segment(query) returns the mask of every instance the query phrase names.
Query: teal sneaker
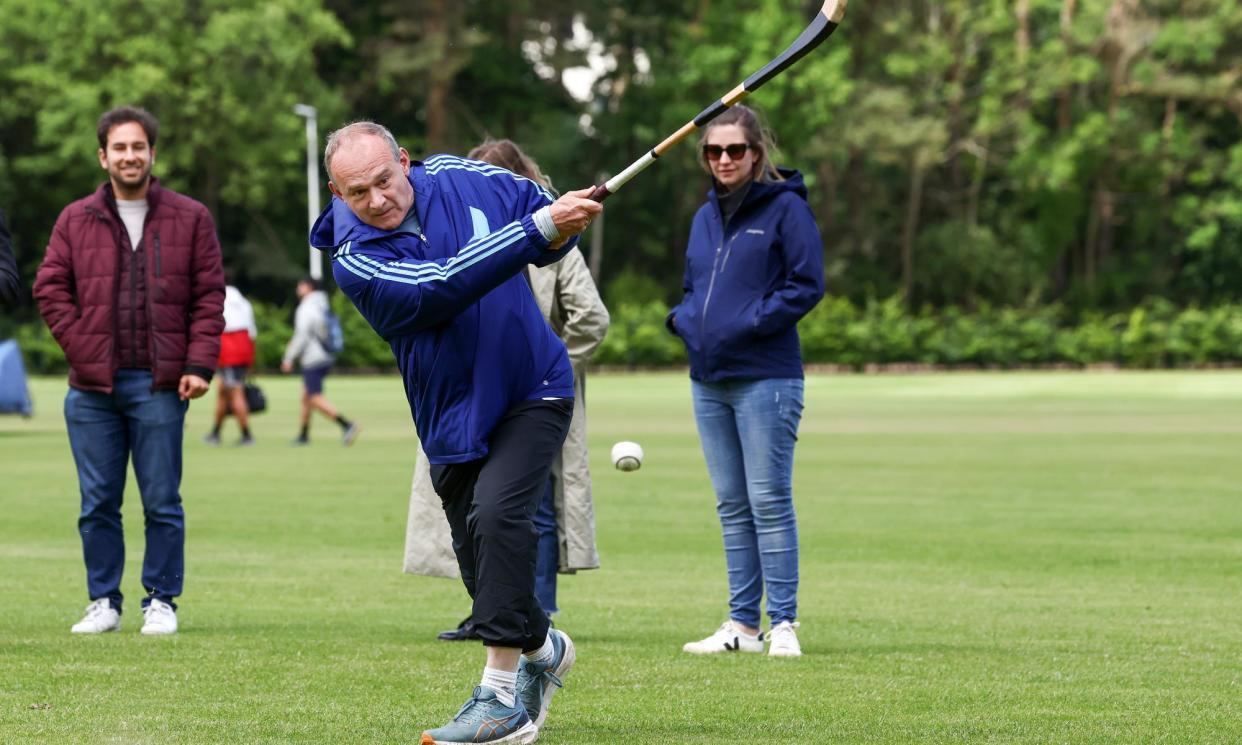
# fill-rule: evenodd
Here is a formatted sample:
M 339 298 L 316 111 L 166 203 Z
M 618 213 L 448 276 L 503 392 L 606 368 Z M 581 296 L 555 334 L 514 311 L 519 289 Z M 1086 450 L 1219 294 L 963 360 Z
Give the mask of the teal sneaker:
M 538 736 L 538 730 L 520 703 L 512 707 L 507 706 L 497 699 L 495 692 L 486 686 L 479 686 L 474 689 L 472 696 L 463 706 L 451 722 L 440 728 L 424 731 L 420 740 L 421 745 L 464 745 L 476 743 L 500 743 L 506 745 L 523 745 L 535 742 Z
M 520 659 L 516 688 L 518 697 L 525 709 L 527 714 L 537 728 L 542 728 L 547 715 L 551 699 L 556 689 L 563 686 L 562 680 L 574 664 L 575 658 L 575 648 L 570 638 L 562 631 L 555 629 L 549 629 L 548 636 L 554 646 L 555 652 L 550 662 L 539 664 L 531 662 L 524 656 Z

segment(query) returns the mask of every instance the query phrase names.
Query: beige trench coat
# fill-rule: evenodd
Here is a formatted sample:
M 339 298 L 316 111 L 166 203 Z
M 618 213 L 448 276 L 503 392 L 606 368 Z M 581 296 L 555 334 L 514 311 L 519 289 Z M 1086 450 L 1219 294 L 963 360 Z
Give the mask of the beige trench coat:
M 529 279 L 540 310 L 566 345 L 573 370 L 575 389 L 574 413 L 562 452 L 553 464 L 554 496 L 558 525 L 560 572 L 567 573 L 599 567 L 599 560 L 595 540 L 595 525 L 587 451 L 585 408 L 585 369 L 591 355 L 605 337 L 610 319 L 580 251 L 575 248 L 562 260 L 547 267 L 529 267 Z M 431 485 L 428 460 L 420 448 L 415 466 L 407 525 L 404 569 L 405 573 L 456 578 L 460 576 L 451 545 L 449 529 L 438 497 Z

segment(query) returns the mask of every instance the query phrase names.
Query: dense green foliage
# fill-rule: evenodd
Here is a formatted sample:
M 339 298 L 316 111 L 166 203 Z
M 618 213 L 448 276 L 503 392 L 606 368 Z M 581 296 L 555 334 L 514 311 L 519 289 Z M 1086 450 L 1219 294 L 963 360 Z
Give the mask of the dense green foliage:
M 858 304 L 899 295 L 909 308 L 1034 307 L 1056 300 L 1077 311 L 1125 311 L 1156 295 L 1182 306 L 1237 301 L 1242 283 L 1242 90 L 1242 4 L 1235 0 L 1022 0 L 1002 2 L 869 0 L 850 4 L 844 25 L 825 46 L 752 97 L 781 141 L 780 162 L 804 170 L 826 242 L 830 289 Z M 149 106 L 164 122 L 156 172 L 215 211 L 227 259 L 245 290 L 265 301 L 282 302 L 306 262 L 303 122 L 290 109 L 299 100 L 319 107 L 321 132 L 360 115 L 386 121 L 413 152 L 464 151 L 484 136 L 510 136 L 525 144 L 562 188 L 582 186 L 625 165 L 787 45 L 820 5 L 810 0 L 703 0 L 693 3 L 642 1 L 445 0 L 275 0 L 271 2 L 131 0 L 0 1 L 0 203 L 11 215 L 24 274 L 30 279 L 59 208 L 98 182 L 93 125 L 101 109 L 127 101 Z M 610 303 L 647 300 L 613 293 L 613 280 L 628 273 L 650 279 L 664 302 L 675 301 L 688 222 L 707 184 L 687 143 L 612 200 L 602 230 L 601 282 Z M 564 82 L 589 67 L 595 68 L 573 91 Z
M 161 121 L 154 172 L 168 185 L 203 201 L 215 215 L 226 261 L 250 289 L 282 297 L 305 254 L 306 205 L 304 124 L 291 110 L 296 101 L 313 101 L 332 120 L 348 116 L 338 89 L 314 73 L 317 52 L 352 43 L 342 24 L 316 0 L 276 0 L 259 4 L 245 0 L 211 0 L 191 4 L 176 0 L 74 0 L 52 3 L 29 0 L 0 0 L 0 206 L 9 214 L 21 265 L 31 279 L 58 213 L 68 203 L 90 192 L 105 177 L 97 161 L 96 120 L 105 109 L 128 102 L 147 106 Z
M 809 376 L 794 475 L 801 544 L 800 634 L 806 655 L 794 661 L 747 655 L 705 658 L 683 654 L 680 644 L 708 633 L 725 618 L 727 591 L 720 532 L 683 374 L 597 376 L 589 384 L 591 462 L 602 567 L 560 579 L 558 624 L 578 643 L 578 661 L 556 697 L 539 745 L 782 743 L 1225 743 L 1242 731 L 1237 682 L 1242 672 L 1241 528 L 1242 378 L 1233 373 Z M 341 448 L 332 425 L 316 421 L 309 449 L 286 446 L 296 427 L 298 385 L 293 379 L 266 380 L 271 410 L 253 420 L 255 447 L 211 449 L 196 439 L 209 427 L 211 399 L 190 406 L 183 491 L 188 529 L 186 586 L 176 638 L 147 638 L 138 634 L 143 511 L 132 479 L 123 508 L 128 539 L 123 630 L 94 639 L 67 633 L 87 602 L 77 529 L 78 494 L 60 408 L 63 379 L 34 380 L 35 419 L 0 418 L 5 450 L 0 529 L 4 600 L 0 605 L 0 732 L 5 743 L 408 743 L 455 713 L 482 671 L 481 649 L 433 639 L 468 612 L 469 598 L 457 582 L 400 574 L 414 438 L 396 378 L 329 378 L 328 394 L 365 428 L 354 447 Z M 641 471 L 622 474 L 607 463 L 608 448 L 620 438 L 639 441 L 648 453 Z M 754 692 L 747 705 L 732 705 L 740 685 Z

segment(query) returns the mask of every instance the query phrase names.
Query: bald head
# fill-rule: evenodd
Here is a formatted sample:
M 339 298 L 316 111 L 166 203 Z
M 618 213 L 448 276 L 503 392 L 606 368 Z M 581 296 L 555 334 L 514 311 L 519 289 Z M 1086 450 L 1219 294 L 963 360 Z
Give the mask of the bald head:
M 334 156 L 343 144 L 359 136 L 367 136 L 379 138 L 385 142 L 395 160 L 399 159 L 400 148 L 392 133 L 384 126 L 374 122 L 366 121 L 358 121 L 344 126 L 330 133 L 327 138 L 324 155 L 324 167 L 331 181 L 333 177 L 331 162 Z
M 383 126 L 370 122 L 357 122 L 330 133 L 325 150 L 324 164 L 329 176 L 329 190 L 343 200 L 363 223 L 391 231 L 401 224 L 413 203 L 413 190 L 407 178 L 410 167 L 409 155 Z

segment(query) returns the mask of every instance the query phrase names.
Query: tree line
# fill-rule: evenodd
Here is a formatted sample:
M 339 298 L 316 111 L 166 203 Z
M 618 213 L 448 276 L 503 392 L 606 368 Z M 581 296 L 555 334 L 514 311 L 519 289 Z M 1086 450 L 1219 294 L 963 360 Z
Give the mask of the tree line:
M 1242 282 L 1242 7 L 1238 0 L 854 0 L 840 29 L 824 46 L 750 98 L 779 140 L 778 163 L 802 170 L 824 238 L 829 291 L 857 305 L 891 299 L 914 315 L 930 309 L 1035 308 L 1052 304 L 1075 313 L 1128 310 L 1158 297 L 1184 308 L 1237 302 Z M 533 154 L 560 189 L 583 187 L 623 167 L 786 47 L 822 5 L 818 0 L 595 0 L 205 0 L 194 4 L 171 0 L 0 0 L 0 206 L 9 214 L 23 273 L 31 280 L 57 213 L 99 183 L 94 124 L 102 110 L 121 103 L 143 104 L 162 120 L 156 172 L 165 183 L 204 202 L 216 217 L 227 263 L 240 285 L 262 301 L 286 302 L 306 257 L 305 126 L 292 107 L 303 102 L 318 108 L 321 131 L 366 117 L 388 124 L 413 155 L 465 151 L 486 136 L 513 138 Z M 607 302 L 675 300 L 690 219 L 709 186 L 688 143 L 644 174 L 608 203 L 595 264 Z

